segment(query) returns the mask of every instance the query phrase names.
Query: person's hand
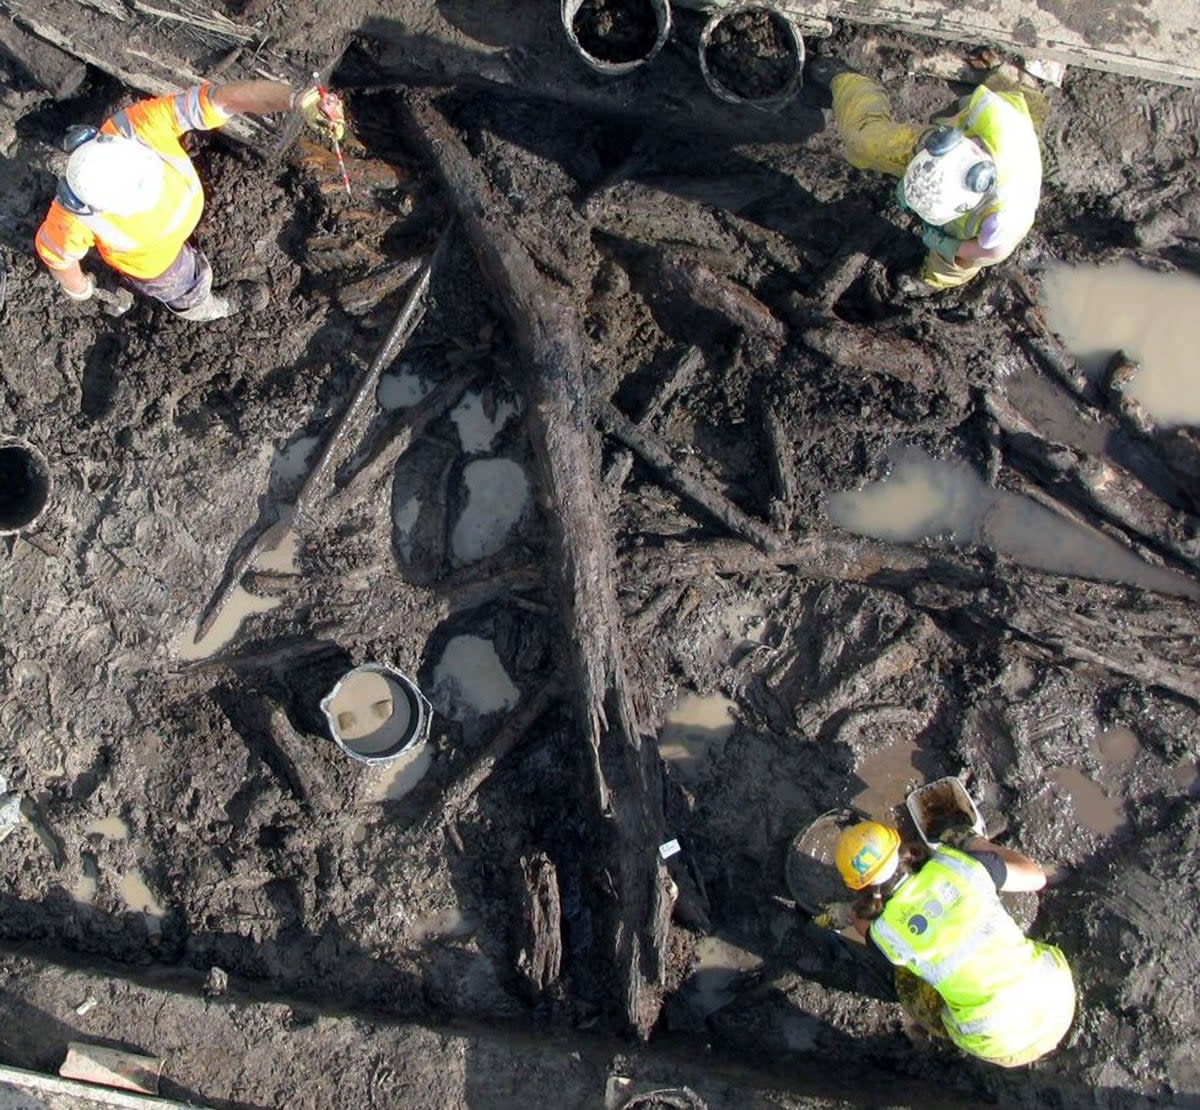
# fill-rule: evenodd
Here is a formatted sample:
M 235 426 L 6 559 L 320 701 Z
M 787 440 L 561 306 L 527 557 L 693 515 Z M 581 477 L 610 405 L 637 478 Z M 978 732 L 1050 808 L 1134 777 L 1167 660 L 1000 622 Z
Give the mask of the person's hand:
M 78 291 L 71 290 L 64 285 L 62 288 L 67 297 L 77 302 L 84 302 L 89 300 L 94 296 L 96 289 L 96 282 L 94 277 L 90 275 L 84 275 L 85 284 L 83 289 Z
M 813 917 L 813 922 L 820 927 L 838 931 L 846 928 L 853 924 L 853 904 L 848 901 L 834 901 L 818 906 L 819 912 Z
M 295 107 L 301 114 L 307 126 L 318 133 L 340 142 L 345 133 L 345 113 L 343 101 L 337 94 L 323 90 L 315 84 L 308 87 L 295 96 Z
M 939 843 L 961 850 L 966 850 L 971 842 L 975 840 L 978 835 L 973 828 L 965 825 L 955 825 L 941 833 L 939 837 Z
M 925 224 L 922 236 L 923 244 L 949 262 L 954 262 L 962 241 L 957 238 L 942 231 L 941 228 Z

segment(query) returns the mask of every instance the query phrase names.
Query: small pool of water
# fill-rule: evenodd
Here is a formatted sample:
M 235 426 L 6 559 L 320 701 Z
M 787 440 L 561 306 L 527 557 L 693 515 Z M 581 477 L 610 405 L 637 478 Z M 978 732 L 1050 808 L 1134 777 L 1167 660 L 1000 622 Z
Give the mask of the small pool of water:
M 825 509 L 834 523 L 850 531 L 884 540 L 904 542 L 935 538 L 957 545 L 985 545 L 1029 567 L 1101 581 L 1120 582 L 1181 596 L 1200 599 L 1200 587 L 1182 575 L 1147 564 L 1124 547 L 1095 530 L 1069 521 L 1027 498 L 990 487 L 963 462 L 938 460 L 915 448 L 906 445 L 891 452 L 891 470 L 884 479 L 857 490 L 830 494 Z
M 460 635 L 450 640 L 434 670 L 434 679 L 430 699 L 441 711 L 458 720 L 482 716 L 511 708 L 517 704 L 521 693 L 507 673 L 491 641 L 472 635 Z
M 734 717 L 735 703 L 720 695 L 699 696 L 693 692 L 683 696 L 667 714 L 658 741 L 660 755 L 686 778 L 694 778 L 725 741 L 731 736 L 736 726 Z
M 1162 425 L 1200 425 L 1200 278 L 1184 273 L 1160 274 L 1127 261 L 1107 266 L 1055 266 L 1046 275 L 1042 283 L 1046 319 L 1087 371 L 1098 376 L 1114 352 L 1121 350 L 1143 367 L 1126 390 Z
M 462 564 L 474 562 L 494 554 L 503 548 L 530 504 L 530 483 L 522 467 L 514 461 L 504 458 L 484 458 L 471 461 L 463 470 L 463 480 L 467 493 L 466 504 L 454 526 L 451 537 L 451 547 L 455 559 Z

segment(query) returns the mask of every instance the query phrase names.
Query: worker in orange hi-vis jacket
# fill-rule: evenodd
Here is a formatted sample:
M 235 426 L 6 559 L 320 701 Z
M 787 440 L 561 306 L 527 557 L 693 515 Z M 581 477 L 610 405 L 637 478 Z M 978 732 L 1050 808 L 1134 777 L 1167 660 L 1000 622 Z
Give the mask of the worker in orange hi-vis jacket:
M 264 114 L 297 110 L 311 128 L 340 141 L 344 132 L 344 112 L 340 99 L 315 85 L 298 91 L 283 82 L 256 80 L 220 85 L 202 84 L 173 95 L 144 100 L 114 114 L 98 128 L 75 124 L 63 139 L 69 158 L 55 198 L 34 239 L 36 251 L 69 298 L 83 302 L 95 294 L 95 281 L 79 264 L 91 248 L 133 289 L 163 302 L 177 317 L 195 321 L 216 320 L 247 308 L 265 308 L 266 289 L 253 283 L 239 283 L 223 295 L 212 292 L 212 269 L 206 257 L 188 241 L 202 214 L 205 199 L 199 177 L 179 138 L 187 131 L 218 129 L 235 113 Z

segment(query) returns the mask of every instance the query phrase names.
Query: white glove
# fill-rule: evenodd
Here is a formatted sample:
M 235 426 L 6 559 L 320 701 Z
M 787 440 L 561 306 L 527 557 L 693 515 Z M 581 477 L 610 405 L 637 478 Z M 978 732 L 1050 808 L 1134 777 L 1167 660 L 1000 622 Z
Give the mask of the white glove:
M 71 299 L 78 302 L 83 302 L 92 298 L 96 289 L 96 281 L 92 275 L 85 275 L 86 286 L 83 291 L 75 292 L 63 286 L 63 292 Z

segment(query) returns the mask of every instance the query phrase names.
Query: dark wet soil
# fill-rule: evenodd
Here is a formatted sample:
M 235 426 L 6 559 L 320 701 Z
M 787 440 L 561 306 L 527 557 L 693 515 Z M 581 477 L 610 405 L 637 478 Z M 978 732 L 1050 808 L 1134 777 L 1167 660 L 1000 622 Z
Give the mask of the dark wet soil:
M 779 16 L 765 9 L 751 9 L 735 13 L 723 19 L 713 31 L 706 48 L 706 61 L 711 74 L 723 87 L 736 96 L 748 100 L 766 99 L 781 93 L 795 74 L 797 63 L 795 47 L 790 34 Z
M 0 772 L 33 803 L 48 837 L 20 827 L 0 852 L 0 944 L 32 962 L 5 964 L 0 1061 L 53 1071 L 67 1039 L 104 1039 L 175 1058 L 199 1101 L 237 1107 L 602 1105 L 606 1081 L 636 1073 L 641 1091 L 692 1086 L 710 1107 L 808 1106 L 805 1082 L 839 1105 L 1184 1105 L 1199 1093 L 1195 860 L 1200 849 L 1194 605 L 1145 591 L 1029 572 L 989 551 L 959 553 L 939 541 L 881 555 L 869 574 L 849 576 L 854 550 L 832 545 L 823 498 L 880 476 L 897 442 L 966 461 L 1000 487 L 1052 498 L 1006 456 L 980 398 L 1023 377 L 1060 389 L 1028 349 L 1029 325 L 1012 281 L 1057 257 L 1081 263 L 1135 255 L 1160 266 L 1185 265 L 1196 244 L 1182 213 L 1199 190 L 1193 93 L 1076 71 L 1054 98 L 1046 141 L 1049 175 L 1038 227 L 1010 263 L 946 300 L 909 302 L 895 288 L 923 253 L 884 180 L 846 167 L 813 91 L 755 136 L 732 129 L 693 69 L 668 58 L 629 93 L 584 91 L 557 22 L 513 8 L 542 67 L 497 71 L 492 51 L 437 50 L 445 65 L 483 73 L 437 99 L 505 210 L 517 214 L 538 270 L 581 316 L 587 373 L 580 406 L 611 400 L 746 514 L 779 530 L 796 553 L 764 559 L 608 436 L 590 441 L 615 553 L 617 597 L 647 745 L 681 693 L 720 694 L 734 702 L 732 731 L 665 769 L 671 881 L 681 889 L 660 972 L 665 1004 L 645 1061 L 627 1046 L 613 960 L 612 819 L 595 796 L 595 762 L 568 694 L 556 694 L 472 796 L 449 816 L 443 800 L 508 723 L 541 694 L 569 656 L 553 505 L 545 504 L 526 410 L 480 448 L 446 407 L 403 441 L 404 405 L 368 404 L 363 449 L 403 447 L 365 488 L 342 488 L 299 518 L 296 571 L 246 574 L 241 585 L 275 608 L 252 615 L 214 659 L 185 664 L 178 648 L 240 549 L 288 503 L 404 302 L 394 274 L 440 241 L 451 206 L 437 177 L 405 140 L 399 63 L 430 44 L 376 23 L 333 81 L 380 89 L 351 94 L 350 199 L 319 143 L 274 166 L 212 136 L 192 140 L 209 201 L 198 235 L 220 280 L 265 280 L 270 309 L 200 328 L 142 302 L 118 321 L 64 302 L 28 248 L 53 186 L 38 158 L 70 120 L 101 118 L 128 94 L 95 77 L 81 100 L 59 105 L 22 86 L 0 99 L 0 246 L 9 274 L 0 432 L 29 435 L 53 458 L 56 502 L 35 532 L 0 543 Z M 815 816 L 858 797 L 870 760 L 900 738 L 914 745 L 912 781 L 968 772 L 978 798 L 1010 820 L 1006 842 L 1056 869 L 1030 917 L 1033 935 L 1063 947 L 1080 984 L 1079 1020 L 1051 1058 L 1011 1074 L 910 1044 L 876 970 L 789 904 L 786 846 Z M 401 401 L 460 383 L 490 415 L 521 394 L 525 367 L 505 312 L 462 233 L 452 230 L 438 259 L 425 318 L 384 374 Z M 327 737 L 316 702 L 351 664 L 386 660 L 438 695 L 428 773 L 403 797 L 389 797 Z M 528 475 L 534 502 L 492 555 L 467 563 L 454 554 L 455 529 L 474 495 L 463 475 L 480 458 L 508 460 Z M 900 115 L 932 119 L 958 91 L 908 70 L 944 45 L 892 35 L 874 53 L 845 28 L 828 49 L 885 78 Z M 458 637 L 488 641 L 516 694 L 511 705 L 481 713 L 464 710 L 438 668 Z M 545 984 L 529 978 L 527 863 L 545 856 L 558 873 L 561 973 Z M 1050 769 L 1075 766 L 1123 804 L 1127 822 L 1112 834 L 1092 831 Z M 712 940 L 747 956 L 709 1010 L 695 999 L 713 973 Z M 1095 752 L 1095 737 L 1118 726 L 1137 734 L 1137 751 L 1116 768 Z M 826 310 L 814 298 L 857 243 L 862 266 Z M 227 974 L 232 997 L 271 999 L 251 1012 L 196 993 Z M 1119 439 L 1111 412 L 1071 399 L 1081 421 Z M 726 1076 L 732 1066 L 756 1069 L 755 1096 Z M 146 998 L 135 978 L 193 988 Z M 787 489 L 776 474 L 781 443 L 793 467 Z M 1156 254 L 1134 246 L 1152 223 Z
M 584 0 L 574 17 L 573 29 L 583 49 L 594 58 L 611 63 L 625 63 L 645 58 L 653 47 L 658 35 L 658 23 L 652 3 L 648 0 Z

